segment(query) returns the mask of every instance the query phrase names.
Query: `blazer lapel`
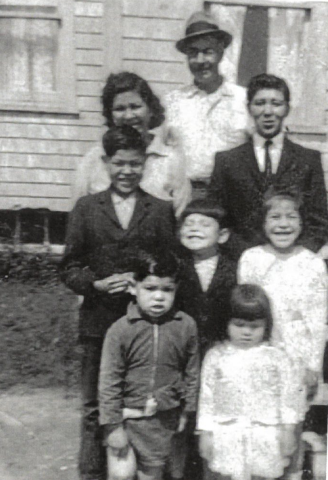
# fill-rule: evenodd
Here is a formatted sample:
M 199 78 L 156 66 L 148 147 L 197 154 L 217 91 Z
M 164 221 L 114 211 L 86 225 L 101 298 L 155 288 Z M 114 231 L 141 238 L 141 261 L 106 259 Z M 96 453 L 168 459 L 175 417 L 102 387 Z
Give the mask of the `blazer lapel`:
M 259 169 L 257 160 L 255 154 L 254 147 L 252 139 L 250 139 L 245 145 L 245 154 L 244 161 L 247 162 L 248 167 L 249 171 L 252 176 L 257 182 L 258 183 L 262 185 L 263 184 L 263 180 L 262 175 Z
M 128 228 L 124 231 L 127 233 L 134 229 L 147 214 L 149 209 L 150 199 L 148 195 L 143 191 L 140 188 L 137 192 L 137 199 L 134 211 L 130 222 Z
M 278 181 L 281 177 L 294 163 L 294 154 L 293 145 L 286 137 L 284 140 L 282 152 L 276 175 L 276 180 Z
M 99 201 L 100 201 L 101 207 L 102 210 L 107 219 L 108 220 L 112 223 L 113 223 L 118 227 L 122 228 L 118 218 L 116 214 L 114 206 L 112 201 L 110 188 L 107 191 L 103 192 L 103 194 Z

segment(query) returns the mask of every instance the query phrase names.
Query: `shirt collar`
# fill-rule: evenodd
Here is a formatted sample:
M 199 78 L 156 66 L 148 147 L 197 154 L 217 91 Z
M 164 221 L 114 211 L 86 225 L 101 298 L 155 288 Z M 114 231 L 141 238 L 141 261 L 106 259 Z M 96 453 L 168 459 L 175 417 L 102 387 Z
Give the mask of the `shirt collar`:
M 116 193 L 115 191 L 111 190 L 111 198 L 114 205 L 127 202 L 128 203 L 136 201 L 136 196 L 137 198 L 136 192 L 132 192 L 129 196 L 125 198 Z
M 144 319 L 148 319 L 147 318 L 140 309 L 138 305 L 134 302 L 131 302 L 128 306 L 127 311 L 127 318 L 129 322 L 132 322 Z M 168 318 L 178 320 L 182 320 L 182 315 L 180 311 L 173 310 L 166 315 L 162 317 L 160 323 L 163 323 L 163 320 Z
M 147 155 L 156 154 L 154 155 L 163 156 L 168 156 L 169 154 L 169 150 L 170 148 L 166 141 L 167 136 L 168 134 L 163 126 L 161 126 L 150 130 L 150 132 L 149 132 L 152 136 L 153 137 L 151 142 L 148 146 L 146 152 Z
M 186 86 L 187 89 L 186 94 L 187 98 L 192 98 L 196 96 L 202 96 L 202 97 L 206 96 L 209 98 L 213 98 L 213 99 L 217 97 L 226 96 L 232 97 L 233 96 L 233 92 L 231 91 L 229 82 L 223 80 L 223 82 L 219 88 L 211 94 L 207 94 L 204 90 L 202 90 L 194 84 L 187 87 Z
M 274 137 L 270 139 L 274 148 L 281 149 L 282 149 L 284 138 L 284 132 L 281 132 Z M 267 139 L 263 137 L 256 132 L 253 135 L 253 143 L 255 148 L 264 148 L 264 145 L 267 140 Z

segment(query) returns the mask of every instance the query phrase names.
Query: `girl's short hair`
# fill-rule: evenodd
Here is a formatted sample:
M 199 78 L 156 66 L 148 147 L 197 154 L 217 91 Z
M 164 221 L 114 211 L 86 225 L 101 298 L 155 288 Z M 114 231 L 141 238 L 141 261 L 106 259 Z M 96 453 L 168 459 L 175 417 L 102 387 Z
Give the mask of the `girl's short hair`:
M 265 334 L 264 339 L 267 340 L 270 338 L 272 329 L 273 322 L 270 303 L 269 299 L 264 290 L 259 286 L 251 284 L 242 284 L 234 287 L 231 294 L 230 304 L 231 308 L 231 314 L 232 318 L 237 318 L 244 319 L 250 322 L 260 318 L 266 320 Z
M 180 271 L 180 263 L 177 257 L 172 252 L 165 250 L 159 250 L 152 252 L 140 251 L 137 258 L 135 260 L 135 266 L 134 268 L 136 281 L 143 281 L 147 276 L 154 275 L 162 278 L 167 277 L 171 278 L 178 283 Z
M 138 151 L 144 155 L 146 151 L 146 144 L 141 135 L 137 130 L 130 126 L 125 126 L 120 127 L 112 127 L 106 131 L 102 138 L 103 147 L 107 157 L 113 157 L 118 150 L 134 150 Z
M 106 120 L 105 124 L 110 127 L 114 125 L 112 114 L 113 103 L 116 95 L 123 93 L 132 91 L 138 93 L 142 99 L 147 105 L 150 111 L 151 118 L 150 119 L 149 129 L 152 129 L 161 125 L 165 118 L 164 109 L 160 102 L 159 98 L 155 95 L 146 80 L 134 73 L 128 72 L 121 72 L 116 74 L 112 74 L 108 77 L 102 93 L 102 101 L 103 109 L 102 113 Z
M 218 222 L 220 228 L 228 228 L 227 216 L 226 211 L 215 202 L 209 199 L 197 199 L 190 202 L 182 213 L 180 217 L 180 225 L 182 225 L 184 221 L 189 215 L 194 214 L 199 214 L 213 218 Z

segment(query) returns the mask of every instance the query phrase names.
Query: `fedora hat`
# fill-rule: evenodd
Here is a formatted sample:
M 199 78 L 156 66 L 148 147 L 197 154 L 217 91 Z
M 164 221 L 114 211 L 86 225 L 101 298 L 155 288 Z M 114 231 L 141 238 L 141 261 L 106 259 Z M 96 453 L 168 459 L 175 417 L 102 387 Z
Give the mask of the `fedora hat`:
M 225 48 L 231 43 L 232 39 L 232 35 L 225 31 L 220 29 L 215 20 L 210 14 L 206 12 L 201 11 L 193 13 L 188 20 L 186 26 L 185 37 L 179 40 L 176 44 L 176 48 L 182 53 L 186 53 L 186 48 L 188 44 L 189 40 L 205 35 L 210 35 L 222 40 Z

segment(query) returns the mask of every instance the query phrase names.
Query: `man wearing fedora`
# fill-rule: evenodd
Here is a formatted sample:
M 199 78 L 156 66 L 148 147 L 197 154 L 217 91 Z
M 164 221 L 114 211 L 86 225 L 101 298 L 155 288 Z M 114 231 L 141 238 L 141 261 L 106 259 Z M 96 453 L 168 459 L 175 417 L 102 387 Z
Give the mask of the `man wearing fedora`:
M 181 52 L 186 55 L 189 69 L 194 78 L 193 84 L 171 92 L 164 99 L 166 110 L 168 125 L 174 128 L 186 157 L 186 175 L 191 179 L 194 197 L 201 197 L 206 195 L 209 182 L 214 165 L 214 156 L 216 152 L 230 149 L 244 143 L 247 138 L 247 131 L 248 115 L 246 105 L 246 94 L 244 88 L 225 81 L 219 71 L 218 66 L 224 55 L 224 51 L 231 43 L 232 37 L 228 32 L 221 30 L 212 16 L 205 12 L 195 12 L 187 22 L 185 37 L 176 43 L 176 48 Z

